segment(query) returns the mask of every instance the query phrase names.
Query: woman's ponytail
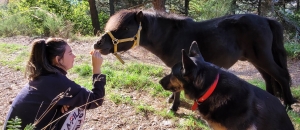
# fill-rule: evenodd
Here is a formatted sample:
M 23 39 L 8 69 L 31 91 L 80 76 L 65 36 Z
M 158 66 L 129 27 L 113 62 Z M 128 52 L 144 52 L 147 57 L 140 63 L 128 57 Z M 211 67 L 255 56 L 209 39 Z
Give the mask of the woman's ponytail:
M 57 56 L 62 57 L 64 53 L 65 49 L 65 45 L 67 45 L 67 44 L 63 39 L 55 38 L 50 38 L 46 40 L 44 39 L 38 39 L 33 41 L 32 44 L 32 48 L 30 56 L 26 66 L 25 77 L 26 77 L 30 80 L 32 80 L 39 76 L 42 72 L 55 72 L 53 73 L 60 72 L 55 68 L 53 67 L 52 62 L 53 58 L 54 58 Z
M 32 48 L 29 59 L 26 66 L 25 76 L 30 80 L 31 80 L 40 75 L 43 65 L 43 60 L 44 62 L 46 55 L 45 57 L 46 51 L 45 53 L 46 47 L 46 43 L 45 39 L 37 39 L 32 42 Z

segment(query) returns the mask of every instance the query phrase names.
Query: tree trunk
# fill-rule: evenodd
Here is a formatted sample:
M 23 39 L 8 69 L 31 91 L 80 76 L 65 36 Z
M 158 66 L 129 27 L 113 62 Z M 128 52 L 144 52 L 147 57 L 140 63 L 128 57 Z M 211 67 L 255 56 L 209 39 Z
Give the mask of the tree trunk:
M 94 29 L 93 32 L 94 30 L 94 35 L 98 35 L 96 34 L 100 33 L 100 25 L 99 21 L 98 14 L 96 7 L 95 0 L 88 0 L 90 8 L 91 17 L 92 23 L 92 25 Z
M 259 0 L 258 3 L 258 7 L 257 12 L 258 10 L 258 15 L 261 15 L 261 0 Z
M 297 6 L 296 11 L 299 11 L 299 0 L 297 0 Z
M 111 17 L 115 12 L 114 5 L 114 0 L 109 0 L 110 14 Z
M 152 2 L 154 9 L 159 11 L 166 12 L 165 4 L 165 0 L 152 0 Z
M 189 4 L 189 0 L 185 0 L 185 15 L 188 16 Z
M 236 1 L 238 0 L 232 0 L 231 3 L 230 12 L 231 14 L 235 14 L 236 8 L 237 10 L 237 6 Z

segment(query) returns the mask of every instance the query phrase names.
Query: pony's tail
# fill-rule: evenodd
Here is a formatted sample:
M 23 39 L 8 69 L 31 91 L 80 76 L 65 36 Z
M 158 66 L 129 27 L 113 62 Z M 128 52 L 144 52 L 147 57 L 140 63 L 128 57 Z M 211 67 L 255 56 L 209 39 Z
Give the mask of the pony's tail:
M 272 51 L 273 57 L 277 65 L 279 65 L 283 70 L 287 72 L 287 75 L 283 75 L 288 79 L 289 83 L 289 88 L 291 85 L 291 78 L 290 74 L 288 70 L 287 63 L 287 56 L 286 51 L 284 47 L 283 38 L 283 29 L 282 25 L 278 22 L 274 20 L 268 19 L 269 24 L 273 34 L 272 49 Z

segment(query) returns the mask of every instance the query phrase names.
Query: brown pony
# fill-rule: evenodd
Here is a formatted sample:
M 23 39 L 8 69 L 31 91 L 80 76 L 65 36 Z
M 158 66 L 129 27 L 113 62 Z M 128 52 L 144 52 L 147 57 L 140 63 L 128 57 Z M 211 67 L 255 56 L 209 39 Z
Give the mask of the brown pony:
M 192 41 L 196 41 L 205 60 L 221 67 L 228 69 L 239 60 L 251 62 L 261 74 L 266 84 L 266 90 L 270 93 L 283 99 L 285 105 L 289 106 L 297 101 L 292 96 L 290 88 L 291 80 L 287 65 L 287 58 L 283 42 L 283 34 L 282 27 L 277 21 L 256 15 L 250 14 L 241 14 L 225 16 L 209 20 L 198 22 L 193 21 L 191 18 L 178 16 L 179 15 L 156 12 L 132 10 L 122 10 L 111 16 L 106 25 L 106 33 L 94 44 L 94 48 L 99 50 L 104 55 L 112 53 L 118 56 L 116 52 L 126 51 L 134 46 L 139 45 L 151 52 L 161 59 L 168 67 L 172 67 L 173 65 L 181 60 L 181 49 L 188 50 Z M 171 110 L 175 111 L 178 109 L 180 102 L 179 100 L 180 92 L 175 92 L 170 98 L 174 100 Z

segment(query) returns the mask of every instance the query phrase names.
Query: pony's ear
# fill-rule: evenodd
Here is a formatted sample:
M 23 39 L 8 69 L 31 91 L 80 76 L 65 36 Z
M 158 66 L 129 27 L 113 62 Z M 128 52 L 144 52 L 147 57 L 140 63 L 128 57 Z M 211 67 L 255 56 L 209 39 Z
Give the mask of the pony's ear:
M 196 67 L 198 67 L 196 65 L 190 58 L 187 54 L 183 48 L 182 51 L 182 64 L 184 72 L 183 71 L 184 75 L 189 74 L 190 70 L 191 71 Z
M 144 12 L 141 11 L 137 12 L 136 17 L 137 22 L 141 22 L 143 18 L 143 13 Z
M 190 47 L 189 54 L 190 57 L 198 57 L 202 59 L 200 60 L 204 60 L 200 51 L 198 45 L 196 41 L 193 41 Z
M 194 57 L 202 53 L 200 51 L 199 49 L 196 41 L 193 41 L 190 47 L 189 54 L 190 57 Z

